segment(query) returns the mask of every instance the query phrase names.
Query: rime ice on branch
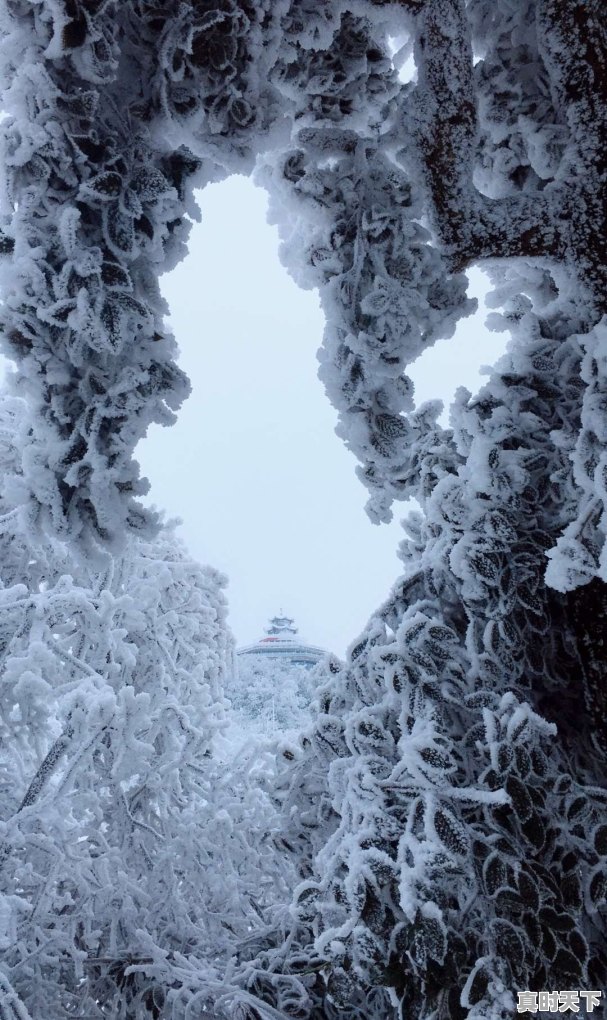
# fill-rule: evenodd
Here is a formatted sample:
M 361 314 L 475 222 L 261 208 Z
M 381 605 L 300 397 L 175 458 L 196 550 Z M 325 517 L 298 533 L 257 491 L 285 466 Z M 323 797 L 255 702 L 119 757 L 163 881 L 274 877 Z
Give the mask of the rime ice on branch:
M 4 201 L 9 213 L 2 238 L 12 257 L 4 272 L 3 332 L 7 353 L 21 364 L 18 389 L 39 412 L 25 458 L 27 483 L 43 518 L 49 516 L 52 528 L 75 536 L 91 527 L 104 540 L 117 540 L 126 525 L 144 533 L 152 520 L 133 499 L 145 489 L 131 460 L 132 449 L 151 421 L 172 422 L 174 410 L 189 391 L 185 377 L 174 364 L 175 344 L 164 332 L 157 275 L 183 230 L 183 207 L 177 195 L 178 166 L 166 164 L 151 141 L 148 124 L 131 109 L 139 99 L 139 76 L 129 54 L 128 25 L 115 4 L 11 3 L 4 4 L 2 49 L 4 106 L 12 118 L 3 125 Z
M 269 921 L 287 894 L 290 863 L 272 852 L 276 815 L 257 778 L 266 768 L 263 755 L 236 763 L 221 758 L 218 749 L 227 718 L 221 692 L 232 650 L 220 575 L 193 562 L 168 529 L 150 543 L 130 536 L 121 555 L 91 565 L 64 542 L 38 534 L 21 508 L 20 448 L 31 418 L 22 400 L 0 399 L 0 664 L 0 953 L 0 1016 L 20 1020 L 63 1015 L 158 1018 L 161 1007 L 182 1018 L 190 1003 L 243 995 L 241 987 L 227 976 L 236 939 L 263 946 Z
M 175 345 L 164 329 L 156 276 L 184 254 L 191 185 L 252 168 L 257 152 L 268 152 L 259 175 L 273 193 L 274 214 L 284 225 L 284 257 L 301 283 L 319 287 L 328 320 L 320 374 L 340 413 L 340 433 L 362 462 L 361 476 L 373 493 L 370 512 L 383 520 L 393 498 L 405 498 L 458 464 L 449 440 L 432 421 L 433 409 L 413 414 L 406 364 L 474 307 L 465 297 L 465 279 L 450 271 L 487 257 L 538 256 L 567 267 L 590 292 L 597 309 L 603 299 L 600 204 L 604 180 L 604 41 L 597 27 L 593 52 L 584 51 L 584 33 L 593 31 L 595 4 L 561 19 L 547 0 L 493 23 L 480 1 L 465 7 L 462 0 L 410 0 L 401 4 L 323 5 L 185 4 L 170 13 L 158 2 L 29 3 L 16 0 L 4 5 L 4 105 L 15 118 L 6 129 L 6 221 L 2 246 L 10 261 L 5 273 L 4 333 L 9 352 L 23 364 L 20 385 L 41 412 L 28 457 L 31 494 L 41 510 L 73 533 L 91 526 L 104 539 L 120 536 L 122 522 L 145 531 L 153 522 L 134 497 L 144 489 L 131 453 L 150 421 L 169 422 L 188 385 L 174 363 Z M 419 75 L 416 88 L 401 85 L 389 57 L 389 38 L 414 38 Z M 511 124 L 501 89 L 527 65 L 534 74 L 519 76 L 518 122 Z M 483 59 L 472 65 L 470 28 Z M 430 217 L 438 245 L 420 223 Z M 509 24 L 517 41 L 504 49 Z M 582 111 L 584 87 L 593 97 Z M 560 45 L 568 30 L 571 46 Z
M 298 847 L 301 882 L 296 894 L 293 958 L 328 975 L 313 988 L 328 1016 L 334 1008 L 380 1018 L 393 1015 L 505 1020 L 514 1012 L 513 988 L 593 981 L 598 988 L 607 978 L 604 905 L 607 847 L 605 840 L 605 643 L 607 639 L 604 496 L 605 418 L 604 282 L 605 136 L 605 33 L 600 4 L 455 2 L 408 0 L 375 5 L 392 25 L 391 36 L 408 27 L 415 40 L 418 81 L 401 99 L 398 125 L 380 138 L 384 153 L 408 129 L 411 143 L 397 151 L 447 267 L 457 269 L 488 258 L 495 284 L 493 327 L 512 331 L 510 350 L 476 399 L 463 390 L 451 414 L 453 433 L 443 434 L 440 465 L 411 487 L 424 509 L 404 544 L 405 576 L 355 644 L 346 670 L 338 668 L 321 701 L 321 717 L 293 754 L 284 792 L 289 842 Z M 308 170 L 308 125 L 331 117 L 331 92 L 345 86 L 344 55 L 325 55 L 329 68 L 338 63 L 339 81 L 306 75 L 324 95 L 301 110 L 298 146 L 281 167 L 299 201 L 291 207 L 277 163 L 270 179 L 286 208 L 281 220 L 293 228 L 284 250 L 301 282 L 319 286 L 321 275 L 365 283 L 366 221 L 372 193 L 347 223 L 372 175 L 363 171 L 353 187 L 340 146 L 356 148 L 360 136 L 339 132 L 353 114 L 346 106 L 327 128 L 324 154 Z M 349 336 L 340 370 L 352 368 L 351 389 L 364 396 L 342 433 L 353 447 L 366 441 L 360 421 L 374 404 L 365 402 L 383 371 L 369 348 L 354 358 Z M 355 269 L 350 280 L 341 263 L 344 231 L 328 227 L 331 208 L 346 221 Z M 397 204 L 403 185 L 394 192 L 377 238 L 404 234 Z M 391 424 L 395 456 L 414 461 L 404 414 Z M 305 226 L 304 200 L 317 244 L 302 268 L 294 253 Z M 333 361 L 324 354 L 322 371 L 340 411 L 344 403 Z M 360 291 L 352 290 L 343 304 L 351 321 L 365 309 Z M 329 336 L 340 319 L 323 284 Z M 398 290 L 382 309 L 387 318 L 398 305 Z M 359 82 L 350 97 L 354 109 L 364 92 Z M 547 551 L 551 557 L 548 589 L 544 578 Z M 421 291 L 405 299 L 407 314 Z M 380 124 L 391 123 L 386 106 Z
M 163 325 L 156 275 L 183 255 L 191 186 L 257 166 L 282 233 L 284 259 L 300 284 L 319 288 L 327 319 L 320 374 L 340 416 L 339 432 L 360 460 L 375 519 L 386 519 L 392 499 L 416 496 L 423 513 L 408 520 L 404 577 L 352 647 L 347 667 L 334 662 L 312 733 L 278 752 L 284 768 L 271 794 L 284 816 L 279 844 L 300 878 L 291 912 L 262 913 L 261 937 L 235 936 L 238 973 L 226 992 L 211 968 L 167 967 L 161 938 L 140 973 L 160 971 L 184 1016 L 193 1001 L 226 1017 L 349 1016 L 508 1020 L 514 1009 L 513 988 L 602 987 L 607 981 L 604 908 L 607 883 L 605 672 L 607 617 L 605 540 L 607 361 L 605 331 L 606 31 L 600 0 L 452 0 L 243 2 L 207 0 L 171 5 L 149 0 L 117 5 L 109 0 L 3 0 L 3 85 L 10 121 L 6 141 L 4 343 L 21 364 L 17 385 L 37 411 L 13 503 L 26 520 L 107 543 L 152 523 L 134 500 L 140 488 L 132 450 L 150 420 L 168 421 L 187 388 Z M 415 410 L 406 365 L 471 310 L 462 269 L 482 259 L 495 282 L 493 327 L 511 331 L 510 350 L 476 398 L 460 390 L 448 430 L 438 426 L 435 403 Z M 418 81 L 401 84 L 390 56 L 393 40 L 414 50 Z M 36 771 L 21 793 L 26 801 L 44 786 Z M 64 731 L 44 751 L 56 764 Z M 155 841 L 126 810 L 142 844 Z M 216 934 L 229 956 L 226 930 Z

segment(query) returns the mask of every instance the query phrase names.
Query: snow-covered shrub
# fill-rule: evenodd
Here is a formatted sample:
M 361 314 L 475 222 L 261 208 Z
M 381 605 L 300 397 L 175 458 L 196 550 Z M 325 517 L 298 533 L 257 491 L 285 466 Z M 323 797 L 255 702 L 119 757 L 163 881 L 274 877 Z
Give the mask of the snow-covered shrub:
M 301 730 L 311 721 L 312 715 L 311 707 L 317 686 L 323 675 L 322 666 L 311 669 L 290 662 L 272 661 L 268 662 L 242 655 L 235 658 L 234 668 L 228 676 L 224 685 L 224 693 L 231 703 L 233 714 L 244 729 L 271 734 L 287 730 Z
M 2 959 L 14 991 L 32 1017 L 91 1014 L 112 1017 L 183 1017 L 193 1004 L 233 997 L 239 990 L 227 973 L 237 942 L 255 946 L 276 904 L 286 900 L 288 867 L 273 854 L 274 810 L 260 790 L 264 761 L 229 761 L 217 744 L 227 722 L 221 693 L 232 649 L 221 575 L 192 561 L 171 531 L 164 529 L 152 543 L 131 537 L 121 556 L 89 562 L 75 558 L 61 541 L 41 543 L 27 515 L 32 511 L 16 454 L 31 422 L 22 401 L 12 398 L 0 404 L 0 457 L 5 476 L 0 495 L 3 577 L 0 598 L 2 680 L 0 684 L 1 796 L 0 902 Z
M 0 8 L 5 184 L 0 252 L 4 258 L 3 341 L 20 366 L 13 392 L 26 398 L 32 414 L 18 428 L 23 467 L 11 467 L 4 491 L 2 622 L 6 769 L 3 846 L 6 1006 L 13 1014 L 103 1009 L 111 1016 L 209 1013 L 250 1018 L 414 1015 L 421 1020 L 505 1020 L 513 1015 L 515 988 L 605 987 L 605 648 L 607 640 L 605 553 L 605 46 L 601 0 L 400 0 L 278 0 L 199 0 L 169 6 L 159 0 L 4 0 Z M 282 233 L 284 259 L 301 285 L 319 288 L 327 319 L 320 374 L 340 416 L 339 432 L 361 461 L 375 520 L 386 519 L 392 500 L 414 495 L 421 507 L 404 544 L 405 575 L 328 683 L 313 731 L 280 750 L 278 775 L 269 766 L 250 793 L 251 762 L 232 773 L 213 756 L 213 734 L 222 724 L 218 671 L 224 648 L 215 582 L 192 566 L 166 535 L 147 545 L 158 522 L 135 501 L 144 488 L 131 455 L 150 421 L 168 422 L 188 388 L 163 323 L 157 276 L 185 254 L 192 187 L 256 165 Z M 488 259 L 495 286 L 496 326 L 511 330 L 509 351 L 477 398 L 461 391 L 448 430 L 438 426 L 436 404 L 415 408 L 405 366 L 470 310 L 464 270 Z M 391 56 L 394 40 L 415 58 L 416 79 L 402 84 Z M 216 854 L 226 885 L 189 886 L 189 874 L 212 875 Z M 292 917 L 279 905 L 291 868 L 298 879 Z

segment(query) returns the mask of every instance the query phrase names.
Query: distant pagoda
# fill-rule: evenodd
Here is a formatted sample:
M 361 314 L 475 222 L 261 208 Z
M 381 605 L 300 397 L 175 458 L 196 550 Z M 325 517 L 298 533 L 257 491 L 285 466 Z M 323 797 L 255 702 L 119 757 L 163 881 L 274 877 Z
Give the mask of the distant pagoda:
M 255 659 L 260 665 L 265 662 L 283 663 L 286 665 L 301 666 L 309 669 L 326 655 L 325 650 L 305 643 L 297 638 L 298 630 L 294 623 L 294 619 L 284 615 L 280 614 L 270 619 L 269 626 L 265 628 L 265 635 L 257 643 L 240 648 L 237 652 L 238 657 L 250 657 Z

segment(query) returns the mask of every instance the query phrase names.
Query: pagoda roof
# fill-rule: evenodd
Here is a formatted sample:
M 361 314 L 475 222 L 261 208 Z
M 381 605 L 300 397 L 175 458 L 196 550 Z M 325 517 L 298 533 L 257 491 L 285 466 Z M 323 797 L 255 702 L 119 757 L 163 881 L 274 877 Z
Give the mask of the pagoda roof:
M 237 656 L 251 656 L 270 659 L 290 661 L 294 664 L 311 665 L 323 658 L 327 654 L 324 649 L 309 644 L 297 638 L 298 631 L 292 618 L 285 616 L 281 614 L 270 619 L 270 626 L 265 628 L 265 636 L 260 638 L 258 642 L 243 647 L 237 650 Z

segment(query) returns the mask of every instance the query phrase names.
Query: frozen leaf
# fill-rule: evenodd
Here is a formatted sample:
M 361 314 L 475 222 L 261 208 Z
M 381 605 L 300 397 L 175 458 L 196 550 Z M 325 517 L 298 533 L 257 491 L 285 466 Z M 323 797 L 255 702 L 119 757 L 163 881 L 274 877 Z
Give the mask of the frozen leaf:
M 459 820 L 445 807 L 440 807 L 434 812 L 433 822 L 434 828 L 438 837 L 443 845 L 452 853 L 463 856 L 467 855 L 468 849 L 468 839 L 465 828 Z
M 105 171 L 88 179 L 83 185 L 83 190 L 94 193 L 94 196 L 104 201 L 111 201 L 120 195 L 123 185 L 122 177 L 117 173 L 113 171 Z

